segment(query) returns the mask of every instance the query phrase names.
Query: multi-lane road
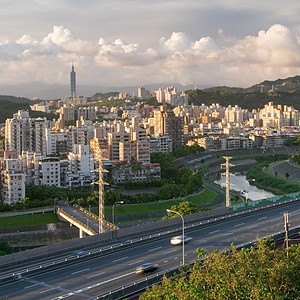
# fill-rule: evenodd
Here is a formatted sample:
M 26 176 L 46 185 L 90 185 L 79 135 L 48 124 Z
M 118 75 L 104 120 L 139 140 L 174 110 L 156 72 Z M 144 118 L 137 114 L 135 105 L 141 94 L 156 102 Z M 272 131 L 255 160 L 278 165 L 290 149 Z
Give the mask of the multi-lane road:
M 182 246 L 171 246 L 170 241 L 170 236 L 163 235 L 141 243 L 133 243 L 108 254 L 91 257 L 83 260 L 75 258 L 74 263 L 63 265 L 54 270 L 50 269 L 34 275 L 24 275 L 18 280 L 0 285 L 0 296 L 10 299 L 92 299 L 96 296 L 140 279 L 141 275 L 134 274 L 136 267 L 147 262 L 154 263 L 159 265 L 158 271 L 166 270 L 179 265 L 182 260 Z M 203 248 L 209 250 L 226 248 L 233 242 L 237 245 L 253 240 L 259 236 L 264 237 L 284 229 L 283 213 L 289 212 L 289 221 L 292 227 L 300 226 L 300 208 L 299 201 L 284 206 L 280 205 L 266 210 L 258 210 L 254 213 L 242 215 L 238 217 L 230 218 L 220 222 L 212 222 L 204 225 L 186 229 L 186 234 L 194 239 L 185 246 L 185 262 L 192 261 L 197 258 L 197 248 Z M 14 273 L 18 272 L 17 267 Z

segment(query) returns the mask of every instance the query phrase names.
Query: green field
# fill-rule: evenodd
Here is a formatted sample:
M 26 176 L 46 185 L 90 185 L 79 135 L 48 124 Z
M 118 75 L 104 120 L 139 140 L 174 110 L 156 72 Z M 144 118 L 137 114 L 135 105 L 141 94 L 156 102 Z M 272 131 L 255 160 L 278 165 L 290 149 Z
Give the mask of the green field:
M 156 202 L 147 203 L 133 204 L 126 204 L 115 206 L 115 216 L 127 215 L 138 214 L 143 214 L 161 212 L 166 211 L 166 209 L 170 209 L 172 205 L 177 205 L 184 200 L 180 199 L 174 199 L 172 200 L 167 200 Z M 208 203 L 216 198 L 217 194 L 209 189 L 205 188 L 201 193 L 195 196 L 190 196 L 186 198 L 186 200 L 197 206 Z M 105 216 L 112 217 L 112 207 L 105 207 Z M 96 208 L 92 211 L 96 214 L 98 214 L 98 209 Z
M 52 213 L 38 213 L 40 214 L 26 215 L 16 216 L 6 217 L 0 218 L 0 228 L 12 227 L 25 226 L 32 225 L 36 225 L 52 223 L 57 223 L 58 221 L 56 214 Z
M 174 205 L 178 205 L 183 199 L 173 199 L 171 200 L 166 200 L 157 202 L 134 204 L 126 204 L 115 206 L 115 216 L 128 215 L 145 214 L 149 214 L 159 212 L 163 212 L 170 208 Z M 13 227 L 32 225 L 36 225 L 52 223 L 57 223 L 58 221 L 57 216 L 53 213 L 40 213 L 38 214 L 17 216 L 13 216 L 0 218 L 0 228 Z M 190 196 L 186 197 L 186 201 L 188 201 L 197 206 L 205 204 L 210 202 L 216 198 L 217 194 L 213 191 L 207 188 L 206 188 L 199 194 L 194 196 Z M 105 216 L 110 217 L 112 216 L 112 206 L 107 206 L 109 207 L 105 207 Z M 98 215 L 98 208 L 94 208 L 93 212 Z

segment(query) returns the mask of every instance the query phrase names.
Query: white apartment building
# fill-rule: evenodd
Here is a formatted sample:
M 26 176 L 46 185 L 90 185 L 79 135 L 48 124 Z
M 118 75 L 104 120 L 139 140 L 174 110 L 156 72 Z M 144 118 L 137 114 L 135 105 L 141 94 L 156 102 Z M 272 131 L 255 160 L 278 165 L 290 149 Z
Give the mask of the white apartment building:
M 158 135 L 156 136 L 152 136 L 148 138 L 148 140 L 150 144 L 150 153 L 157 153 L 168 152 L 172 152 L 172 139 L 167 135 Z
M 20 201 L 23 198 L 25 198 L 25 174 L 21 170 L 21 162 L 17 159 L 4 159 L 3 164 L 3 169 L 1 170 L 2 194 L 3 203 L 10 205 Z
M 226 124 L 229 123 L 236 123 L 241 124 L 243 121 L 243 111 L 239 106 L 235 105 L 234 107 L 230 106 L 227 107 L 225 111 L 225 116 Z
M 60 159 L 56 157 L 46 157 L 39 160 L 40 172 L 39 185 L 52 186 L 61 187 L 61 178 L 60 163 Z
M 174 86 L 170 86 L 163 90 L 161 88 L 155 91 L 156 98 L 159 103 L 168 103 L 173 106 L 183 105 L 182 106 L 188 105 L 188 95 L 183 92 L 178 91 Z
M 68 152 L 72 152 L 73 150 L 73 145 L 78 145 L 76 144 L 84 145 L 88 145 L 90 144 L 90 140 L 94 138 L 94 127 L 92 126 L 85 126 L 81 127 L 73 127 L 68 130 L 67 134 L 67 138 Z
M 23 111 L 19 110 L 18 113 L 14 114 L 12 119 L 6 119 L 5 136 L 5 150 L 16 150 L 18 156 L 24 151 L 32 151 L 46 156 L 46 144 L 45 131 L 49 124 L 50 125 L 46 118 L 29 118 L 29 114 L 27 111 Z
M 67 176 L 67 185 L 70 187 L 90 185 L 95 177 L 95 173 L 93 173 L 94 169 L 95 169 L 93 156 L 90 152 L 90 148 L 89 145 L 82 145 L 78 144 L 74 145 L 74 149 L 72 153 L 71 151 L 68 156 L 69 164 L 69 170 Z
M 46 154 L 47 156 L 52 155 L 57 155 L 65 153 L 67 153 L 68 149 L 67 145 L 68 139 L 67 140 L 68 135 L 67 132 L 61 131 L 62 132 L 53 131 L 49 128 L 47 128 L 45 132 L 46 142 Z

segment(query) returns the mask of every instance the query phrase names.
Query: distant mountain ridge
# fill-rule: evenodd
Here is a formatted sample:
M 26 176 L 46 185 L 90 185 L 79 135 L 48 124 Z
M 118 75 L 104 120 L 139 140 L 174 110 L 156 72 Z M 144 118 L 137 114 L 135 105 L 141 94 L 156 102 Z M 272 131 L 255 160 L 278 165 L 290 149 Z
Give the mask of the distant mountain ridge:
M 269 90 L 288 91 L 296 90 L 300 90 L 300 76 L 298 75 L 297 75 L 293 77 L 289 77 L 285 79 L 279 79 L 272 81 L 266 80 L 249 88 L 257 91 L 261 91 L 262 88 L 265 93 Z
M 278 79 L 273 81 L 267 80 L 247 88 L 220 86 L 207 88 L 197 89 L 191 86 L 184 86 L 177 84 L 172 84 L 179 90 L 187 91 L 189 95 L 189 102 L 195 105 L 200 105 L 204 103 L 209 106 L 213 103 L 218 103 L 223 106 L 236 105 L 250 110 L 262 107 L 269 102 L 274 102 L 274 104 L 278 104 L 292 106 L 296 109 L 300 110 L 300 76 L 298 75 L 293 77 L 289 77 L 285 79 Z M 36 102 L 24 97 L 18 97 L 10 95 L 0 95 L 0 123 L 4 122 L 20 109 L 30 110 L 30 105 Z M 115 87 L 107 88 L 98 88 L 88 89 L 91 93 L 86 95 L 87 97 L 98 96 L 103 96 L 116 95 L 120 92 L 126 92 L 131 95 L 130 91 L 137 90 L 138 86 L 137 86 L 119 88 Z M 161 87 L 171 86 L 165 83 L 166 84 L 148 85 L 143 86 L 151 91 Z M 42 113 L 38 112 L 31 112 L 31 115 L 34 116 Z M 57 91 L 60 91 L 61 86 L 59 86 Z M 54 99 L 59 99 L 63 97 L 51 98 Z M 50 115 L 46 117 L 54 117 Z

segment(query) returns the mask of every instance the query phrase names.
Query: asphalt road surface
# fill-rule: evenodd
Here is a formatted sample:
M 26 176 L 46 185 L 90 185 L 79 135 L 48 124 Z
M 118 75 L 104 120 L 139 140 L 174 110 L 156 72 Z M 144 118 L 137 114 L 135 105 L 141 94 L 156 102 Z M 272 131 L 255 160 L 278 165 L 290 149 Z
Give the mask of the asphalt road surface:
M 96 296 L 139 279 L 144 275 L 135 274 L 136 267 L 147 262 L 160 265 L 158 271 L 162 271 L 179 265 L 182 260 L 182 246 L 176 246 L 170 245 L 170 237 L 154 238 L 142 244 L 134 244 L 125 246 L 122 250 L 105 255 L 100 255 L 83 261 L 79 259 L 68 265 L 62 266 L 58 269 L 30 276 L 23 277 L 18 280 L 0 286 L 0 296 L 9 299 L 53 299 L 92 299 Z M 292 227 L 300 226 L 300 206 L 298 201 L 285 206 L 277 206 L 268 210 L 259 210 L 254 214 L 244 215 L 221 222 L 216 222 L 186 230 L 186 235 L 193 237 L 192 241 L 185 245 L 185 262 L 192 261 L 197 258 L 197 248 L 203 248 L 209 250 L 218 249 L 223 250 L 233 242 L 237 245 L 253 240 L 258 237 L 264 237 L 284 229 L 283 213 L 290 212 L 289 221 Z

